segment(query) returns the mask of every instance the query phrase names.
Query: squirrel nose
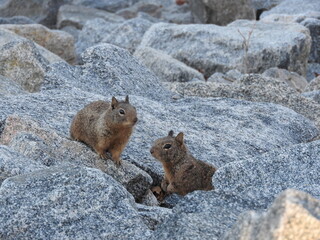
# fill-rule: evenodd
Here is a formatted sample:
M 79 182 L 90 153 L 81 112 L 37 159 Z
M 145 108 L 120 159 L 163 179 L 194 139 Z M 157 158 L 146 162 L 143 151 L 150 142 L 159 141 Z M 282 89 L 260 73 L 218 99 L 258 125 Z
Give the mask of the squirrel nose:
M 153 147 L 150 151 L 151 154 L 155 153 L 154 152 Z
M 138 120 L 138 118 L 136 116 L 133 121 L 135 124 Z

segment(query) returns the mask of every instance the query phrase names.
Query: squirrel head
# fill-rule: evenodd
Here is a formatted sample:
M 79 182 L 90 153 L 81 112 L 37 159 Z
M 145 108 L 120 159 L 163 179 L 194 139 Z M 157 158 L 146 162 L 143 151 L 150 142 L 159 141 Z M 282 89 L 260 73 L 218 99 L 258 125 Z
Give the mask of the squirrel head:
M 111 112 L 113 122 L 117 124 L 120 124 L 124 126 L 134 126 L 138 120 L 137 115 L 136 108 L 129 103 L 129 98 L 127 95 L 124 101 L 119 101 L 114 97 L 112 97 L 111 105 L 111 109 L 112 113 Z
M 167 162 L 174 163 L 172 164 L 177 163 L 182 159 L 183 159 L 187 152 L 187 148 L 185 144 L 184 143 L 184 136 L 183 132 L 180 132 L 175 138 L 173 135 L 173 131 L 171 130 L 166 137 L 158 139 L 155 141 L 151 149 L 150 148 L 150 153 L 157 159 L 161 162 L 165 163 Z

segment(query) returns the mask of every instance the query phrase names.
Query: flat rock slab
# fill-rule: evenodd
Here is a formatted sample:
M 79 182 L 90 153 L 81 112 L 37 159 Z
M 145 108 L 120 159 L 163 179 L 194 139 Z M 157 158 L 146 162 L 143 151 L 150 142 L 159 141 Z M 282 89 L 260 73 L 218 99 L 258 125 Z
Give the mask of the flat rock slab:
M 133 197 L 120 185 L 111 177 L 98 170 L 90 168 L 76 167 L 68 165 L 37 171 L 27 174 L 9 178 L 4 181 L 0 188 L 0 213 L 2 220 L 0 223 L 1 234 L 1 238 L 8 239 L 20 239 L 24 238 L 33 239 L 82 239 L 86 238 L 93 239 L 113 239 L 117 238 L 121 235 L 124 239 L 128 238 L 133 239 L 145 239 L 151 236 L 151 232 L 140 218 L 135 206 Z
M 226 72 L 232 69 L 237 69 L 245 73 L 261 73 L 267 69 L 273 67 L 285 68 L 290 71 L 294 71 L 302 75 L 306 75 L 306 67 L 311 45 L 311 38 L 307 29 L 299 24 L 291 24 L 269 23 L 242 20 L 238 20 L 224 27 L 213 25 L 198 24 L 180 25 L 161 23 L 154 24 L 145 34 L 143 38 L 140 46 L 145 47 L 151 47 L 165 52 L 173 57 L 198 70 L 204 72 L 205 77 L 209 77 L 215 72 Z M 248 44 L 248 52 L 245 51 L 244 42 Z M 251 35 L 249 40 L 250 31 Z

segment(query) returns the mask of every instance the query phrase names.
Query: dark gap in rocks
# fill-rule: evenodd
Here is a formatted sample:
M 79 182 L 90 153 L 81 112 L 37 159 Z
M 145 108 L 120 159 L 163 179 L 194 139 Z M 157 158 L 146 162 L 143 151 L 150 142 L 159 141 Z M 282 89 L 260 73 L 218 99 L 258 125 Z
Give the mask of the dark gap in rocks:
M 256 12 L 256 20 L 259 21 L 260 19 L 261 14 L 268 9 L 257 9 Z

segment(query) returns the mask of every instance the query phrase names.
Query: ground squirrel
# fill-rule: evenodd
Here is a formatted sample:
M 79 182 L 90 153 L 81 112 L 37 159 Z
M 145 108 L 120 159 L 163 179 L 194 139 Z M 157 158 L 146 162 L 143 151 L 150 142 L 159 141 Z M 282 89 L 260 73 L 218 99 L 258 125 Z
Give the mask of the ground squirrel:
M 216 169 L 212 166 L 206 163 L 196 159 L 190 154 L 183 140 L 184 135 L 181 131 L 175 138 L 173 135 L 173 131 L 170 131 L 167 137 L 161 138 L 156 140 L 150 151 L 152 155 L 162 163 L 165 173 L 164 178 L 161 184 L 161 188 L 166 192 L 171 193 L 178 193 L 176 194 L 184 195 L 195 190 L 213 190 L 212 181 L 212 177 Z
M 71 138 L 85 143 L 92 147 L 97 152 L 101 158 L 106 159 L 110 158 L 107 153 L 107 152 L 111 154 L 111 159 L 120 166 L 121 162 L 120 156 L 130 137 L 134 126 L 137 121 L 137 116 L 136 109 L 129 102 L 129 98 L 127 95 L 124 101 L 119 101 L 113 96 L 111 102 L 97 101 L 91 103 L 87 105 L 75 115 L 71 125 L 70 132 Z

